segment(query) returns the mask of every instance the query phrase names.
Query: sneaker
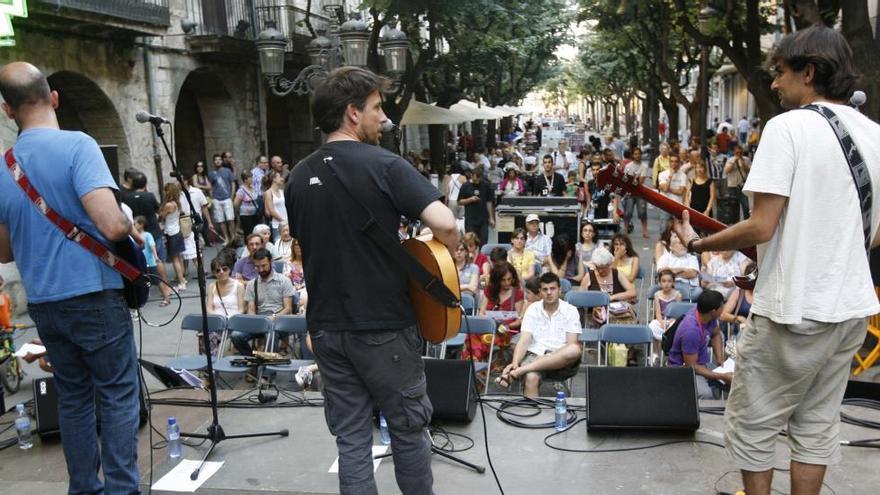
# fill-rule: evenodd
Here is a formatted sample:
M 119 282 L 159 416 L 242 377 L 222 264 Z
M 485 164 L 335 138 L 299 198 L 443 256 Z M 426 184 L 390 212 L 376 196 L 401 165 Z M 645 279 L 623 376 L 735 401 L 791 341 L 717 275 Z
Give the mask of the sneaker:
M 309 370 L 307 366 L 301 366 L 295 375 L 295 379 L 297 383 L 301 388 L 305 389 L 309 387 L 313 378 L 313 374 L 311 370 Z
M 182 283 L 175 286 L 175 290 L 178 292 L 186 291 L 187 287 L 186 283 Z

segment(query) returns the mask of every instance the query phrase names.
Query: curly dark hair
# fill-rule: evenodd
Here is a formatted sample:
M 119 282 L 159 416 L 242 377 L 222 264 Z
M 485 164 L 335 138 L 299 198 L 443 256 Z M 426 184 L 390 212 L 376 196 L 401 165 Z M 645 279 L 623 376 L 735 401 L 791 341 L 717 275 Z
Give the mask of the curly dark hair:
M 499 298 L 502 280 L 509 272 L 513 278 L 512 283 L 512 287 L 517 288 L 520 284 L 519 276 L 515 268 L 509 262 L 505 262 L 505 264 L 491 268 L 488 286 L 489 295 L 491 300 L 496 302 L 496 304 L 500 303 Z

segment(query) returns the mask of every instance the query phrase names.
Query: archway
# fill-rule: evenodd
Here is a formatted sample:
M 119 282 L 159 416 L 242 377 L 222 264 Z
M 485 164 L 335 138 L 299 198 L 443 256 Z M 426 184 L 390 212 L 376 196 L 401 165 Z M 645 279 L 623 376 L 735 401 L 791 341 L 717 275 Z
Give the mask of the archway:
M 116 146 L 117 164 L 105 153 L 113 176 L 119 180 L 121 171 L 131 166 L 132 159 L 126 134 L 119 115 L 111 101 L 96 83 L 84 75 L 69 71 L 58 71 L 47 78 L 51 88 L 59 92 L 59 106 L 56 112 L 60 127 L 64 130 L 81 131 L 91 136 L 101 146 Z
M 211 155 L 234 149 L 240 137 L 236 129 L 235 106 L 221 79 L 217 74 L 204 70 L 195 70 L 186 77 L 179 93 L 175 110 L 175 152 L 178 165 L 185 173 L 193 173 L 195 162 L 204 161 L 211 170 Z M 243 163 L 240 156 L 239 163 Z

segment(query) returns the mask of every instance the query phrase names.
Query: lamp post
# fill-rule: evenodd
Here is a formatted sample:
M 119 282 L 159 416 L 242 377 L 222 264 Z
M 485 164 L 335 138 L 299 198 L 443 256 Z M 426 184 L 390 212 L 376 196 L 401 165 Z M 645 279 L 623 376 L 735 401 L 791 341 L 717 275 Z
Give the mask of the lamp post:
M 699 86 L 700 100 L 700 107 L 698 128 L 700 141 L 704 157 L 708 153 L 707 136 L 707 128 L 709 97 L 709 80 L 708 76 L 709 64 L 709 45 L 706 43 L 701 43 L 701 56 Z M 705 35 L 707 34 L 709 22 L 716 13 L 715 9 L 709 6 L 705 6 L 700 11 L 698 16 L 699 28 L 700 32 Z
M 325 9 L 331 10 L 331 31 L 328 35 L 320 34 L 309 43 L 307 50 L 311 64 L 300 71 L 296 78 L 292 80 L 283 77 L 285 50 L 287 46 L 287 40 L 281 32 L 277 30 L 274 20 L 266 20 L 266 27 L 259 35 L 255 43 L 259 56 L 261 71 L 274 95 L 282 97 L 294 93 L 301 95 L 311 94 L 332 69 L 345 65 L 350 66 L 366 67 L 369 47 L 370 31 L 367 23 L 358 18 L 352 18 L 344 22 L 337 28 L 337 21 L 344 18 L 341 5 L 325 5 Z M 405 34 L 399 30 L 389 26 L 379 41 L 379 46 L 384 55 L 386 72 L 397 82 L 406 69 L 409 42 Z

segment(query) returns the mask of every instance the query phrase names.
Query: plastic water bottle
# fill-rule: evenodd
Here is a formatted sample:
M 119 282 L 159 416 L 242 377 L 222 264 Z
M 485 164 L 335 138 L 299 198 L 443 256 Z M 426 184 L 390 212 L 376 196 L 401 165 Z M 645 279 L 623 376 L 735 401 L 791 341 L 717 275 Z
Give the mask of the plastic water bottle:
M 15 407 L 18 415 L 14 422 L 18 438 L 19 449 L 26 450 L 32 448 L 33 444 L 30 418 L 25 411 L 24 404 L 20 403 Z
M 558 391 L 555 402 L 555 431 L 562 431 L 566 429 L 568 420 L 566 396 L 564 391 Z
M 168 418 L 167 438 L 168 458 L 174 461 L 182 456 L 182 447 L 180 437 L 180 430 L 175 417 L 172 416 Z
M 379 416 L 379 429 L 380 439 L 383 445 L 389 445 L 391 442 L 391 440 L 388 428 L 387 422 L 383 414 L 380 411 Z

